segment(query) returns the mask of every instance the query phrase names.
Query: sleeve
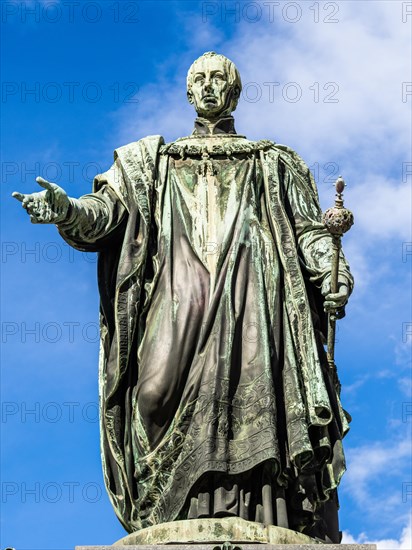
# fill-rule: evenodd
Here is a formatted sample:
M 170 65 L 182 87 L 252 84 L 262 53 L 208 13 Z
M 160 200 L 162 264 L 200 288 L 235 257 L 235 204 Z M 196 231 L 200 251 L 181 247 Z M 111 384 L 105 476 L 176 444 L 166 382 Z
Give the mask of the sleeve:
M 69 198 L 71 203 L 67 219 L 57 225 L 60 234 L 66 242 L 75 248 L 82 251 L 100 251 L 119 235 L 124 227 L 124 221 L 127 215 L 127 209 L 120 191 L 124 186 L 120 183 L 123 178 L 118 159 L 108 171 L 97 176 L 94 181 L 94 192 L 83 196 L 78 199 Z
M 322 221 L 322 211 L 319 204 L 315 183 L 309 169 L 301 161 L 298 166 L 287 158 L 283 165 L 284 200 L 295 234 L 301 261 L 306 271 L 309 275 L 309 280 L 323 291 L 329 286 L 332 260 L 332 238 Z M 341 249 L 340 256 L 338 282 L 348 285 L 350 294 L 353 289 L 354 281 L 348 264 Z

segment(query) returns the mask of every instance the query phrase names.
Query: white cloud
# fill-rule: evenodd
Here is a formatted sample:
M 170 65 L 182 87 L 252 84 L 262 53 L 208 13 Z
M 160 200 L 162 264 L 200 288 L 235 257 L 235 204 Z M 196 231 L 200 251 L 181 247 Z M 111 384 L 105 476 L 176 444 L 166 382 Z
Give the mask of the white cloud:
M 362 517 L 365 525 L 372 521 L 376 535 L 383 534 L 390 529 L 402 529 L 408 521 L 410 516 L 410 502 L 404 502 L 403 493 L 404 482 L 410 478 L 411 455 L 412 445 L 410 434 L 404 424 L 396 433 L 391 440 L 373 442 L 354 448 L 346 450 L 348 469 L 342 484 L 341 490 L 354 504 L 356 508 L 362 511 Z M 382 546 L 387 540 L 380 540 L 381 549 L 404 548 L 404 546 Z M 369 531 L 368 535 L 360 535 L 360 541 L 365 542 L 366 538 L 371 536 Z M 410 532 L 410 523 L 408 532 L 404 530 L 403 538 Z M 379 525 L 374 521 L 379 516 Z M 398 436 L 402 429 L 402 437 Z
M 345 256 L 351 267 L 351 271 L 354 277 L 355 282 L 356 296 L 360 293 L 362 294 L 369 289 L 372 281 L 376 279 L 376 269 L 371 269 L 372 265 L 372 261 L 365 252 L 365 244 L 364 246 L 365 239 L 359 240 L 360 239 L 351 238 L 348 242 L 347 238 L 343 240 L 343 248 Z M 353 230 L 356 234 L 357 231 L 356 226 Z
M 407 323 L 403 330 L 402 341 L 397 341 L 395 345 L 395 364 L 398 368 L 396 372 L 393 375 L 397 376 L 397 381 L 398 387 L 402 394 L 409 398 L 412 398 L 412 375 L 411 371 L 412 361 L 412 335 L 410 332 L 411 328 L 411 324 Z
M 238 59 L 246 82 L 252 80 L 259 83 L 277 81 L 283 85 L 289 82 L 298 82 L 302 91 L 302 99 L 294 104 L 281 99 L 270 104 L 264 96 L 258 110 L 255 104 L 243 105 L 242 120 L 257 133 L 276 132 L 277 139 L 284 140 L 284 135 L 298 144 L 304 142 L 304 154 L 326 155 L 341 158 L 343 152 L 353 153 L 358 160 L 384 168 L 388 155 L 396 156 L 409 151 L 409 105 L 402 102 L 402 82 L 409 79 L 410 70 L 406 53 L 409 49 L 409 26 L 401 23 L 401 2 L 339 2 L 339 24 L 314 24 L 308 16 L 290 27 L 287 35 L 269 26 L 256 34 L 253 25 L 244 24 L 242 31 L 228 46 L 229 53 Z M 332 88 L 322 90 L 327 82 L 335 82 L 340 88 L 335 96 L 339 103 L 323 103 Z M 319 103 L 314 103 L 314 91 L 309 89 L 315 82 L 319 83 Z M 255 116 L 264 106 L 266 112 L 264 117 Z
M 402 341 L 396 341 L 395 350 L 395 361 L 397 365 L 405 367 L 410 367 L 412 360 L 412 335 L 410 331 L 412 330 L 412 325 L 409 321 L 409 323 L 403 323 L 402 332 Z
M 366 505 L 370 499 L 369 488 L 372 480 L 376 478 L 383 472 L 388 470 L 392 475 L 399 471 L 405 464 L 410 457 L 411 449 L 411 443 L 409 434 L 397 442 L 379 442 L 348 450 L 347 455 L 349 466 L 346 476 L 346 488 L 359 504 Z
M 188 32 L 189 47 L 181 59 L 172 58 L 164 64 L 172 66 L 175 80 L 165 80 L 160 73 L 158 82 L 140 89 L 138 107 L 124 108 L 120 115 L 119 143 L 130 141 L 148 134 L 161 133 L 169 140 L 191 133 L 194 112 L 185 99 L 185 76 L 189 64 L 204 50 L 217 49 L 237 62 L 246 88 L 236 114 L 238 131 L 254 139 L 269 138 L 295 147 L 308 164 L 334 162 L 349 183 L 348 200 L 356 215 L 356 224 L 362 243 L 370 237 L 409 240 L 411 231 L 411 181 L 401 182 L 402 163 L 410 161 L 410 96 L 402 98 L 402 82 L 411 80 L 408 59 L 410 36 L 409 25 L 402 23 L 402 2 L 384 2 L 338 2 L 337 24 L 322 23 L 327 13 L 320 12 L 320 23 L 314 23 L 314 13 L 309 8 L 309 3 L 300 3 L 302 16 L 295 24 L 282 20 L 281 11 L 275 13 L 274 23 L 269 21 L 268 12 L 262 11 L 262 18 L 257 24 L 242 20 L 230 39 L 224 40 L 219 26 L 222 16 L 220 12 L 202 22 L 202 13 L 195 13 L 182 22 L 183 28 L 192 28 L 195 24 L 198 32 Z M 284 99 L 293 96 L 294 88 L 291 82 L 295 82 L 302 95 L 300 100 L 294 103 Z M 320 182 L 321 197 L 330 202 L 334 193 Z M 262 93 L 259 102 L 247 102 L 247 95 L 253 97 L 257 92 Z M 327 103 L 327 97 L 336 87 L 336 103 Z M 318 90 L 319 102 L 313 101 Z
M 352 384 L 346 384 L 343 389 L 344 389 L 344 393 L 345 397 L 350 397 L 354 395 L 356 395 L 358 389 L 364 386 L 364 385 L 371 377 L 370 373 L 356 379 Z
M 343 531 L 342 544 L 376 544 L 378 550 L 410 550 L 412 547 L 412 521 L 410 517 L 407 525 L 403 528 L 399 538 L 399 540 L 393 539 L 370 540 L 365 533 L 361 533 L 358 537 L 354 537 L 347 531 Z
M 364 236 L 369 238 L 371 243 L 380 238 L 395 238 L 401 241 L 407 241 L 411 240 L 412 216 L 411 206 L 412 202 L 412 190 L 409 182 L 401 184 L 378 173 L 373 174 L 365 174 L 360 185 L 352 186 L 348 192 L 351 204 L 356 212 L 356 229 L 361 231 Z
M 411 376 L 405 376 L 398 379 L 398 386 L 400 390 L 406 397 L 411 398 L 412 396 L 412 381 Z
M 185 79 L 181 76 L 179 80 L 179 85 L 153 85 L 147 86 L 139 92 L 138 97 L 139 102 L 136 107 L 124 108 L 120 115 L 121 121 L 118 131 L 119 144 L 125 143 L 139 139 L 147 135 L 162 134 L 168 142 L 192 132 L 193 120 L 193 110 L 187 102 L 185 88 Z

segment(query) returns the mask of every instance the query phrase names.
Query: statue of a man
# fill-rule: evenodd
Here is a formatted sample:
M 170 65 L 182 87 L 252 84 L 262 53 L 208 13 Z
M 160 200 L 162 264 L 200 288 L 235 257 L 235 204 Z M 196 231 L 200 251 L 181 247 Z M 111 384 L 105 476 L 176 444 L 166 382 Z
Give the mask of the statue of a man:
M 187 94 L 198 115 L 193 133 L 166 145 L 161 136 L 151 136 L 117 149 L 111 169 L 95 178 L 93 192 L 78 199 L 69 198 L 62 188 L 37 177 L 45 191 L 28 195 L 14 193 L 35 223 L 55 223 L 63 239 L 78 250 L 99 252 L 98 276 L 101 304 L 100 406 L 101 410 L 101 444 L 105 482 L 118 518 L 129 532 L 160 523 L 182 519 L 232 516 L 288 528 L 328 541 L 339 542 L 336 489 L 345 468 L 341 441 L 349 426 L 327 364 L 322 337 L 326 309 L 344 307 L 354 283 L 343 255 L 340 260 L 338 293 L 330 294 L 331 237 L 322 224 L 316 186 L 307 166 L 292 149 L 267 141 L 250 141 L 235 132 L 233 113 L 242 89 L 237 67 L 227 58 L 209 51 L 193 63 L 187 76 Z

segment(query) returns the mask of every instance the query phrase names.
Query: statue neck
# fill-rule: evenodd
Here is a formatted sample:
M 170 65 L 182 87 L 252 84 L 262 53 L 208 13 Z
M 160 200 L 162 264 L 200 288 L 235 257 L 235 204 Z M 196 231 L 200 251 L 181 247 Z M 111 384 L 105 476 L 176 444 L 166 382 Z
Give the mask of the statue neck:
M 194 126 L 194 130 L 192 135 L 202 135 L 233 134 L 237 134 L 234 125 L 234 118 L 231 116 L 226 116 L 215 120 L 211 120 L 199 117 L 195 120 Z

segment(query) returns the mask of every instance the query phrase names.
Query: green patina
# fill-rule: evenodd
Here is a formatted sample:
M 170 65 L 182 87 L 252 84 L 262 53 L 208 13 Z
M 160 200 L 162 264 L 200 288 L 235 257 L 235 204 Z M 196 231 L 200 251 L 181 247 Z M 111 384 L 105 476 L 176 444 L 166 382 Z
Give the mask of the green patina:
M 232 515 L 255 522 L 276 525 L 328 541 L 339 542 L 336 490 L 345 467 L 341 441 L 348 429 L 347 417 L 341 406 L 336 375 L 331 376 L 323 347 L 325 331 L 324 298 L 329 293 L 333 238 L 323 224 L 315 183 L 306 165 L 293 150 L 266 140 L 253 142 L 235 133 L 232 115 L 242 87 L 236 67 L 224 57 L 208 54 L 196 61 L 188 74 L 188 95 L 198 114 L 193 135 L 165 144 L 161 136 L 152 136 L 117 149 L 113 168 L 95 178 L 93 192 L 78 199 L 69 198 L 62 188 L 39 179 L 46 191 L 31 195 L 15 194 L 36 223 L 56 223 L 63 238 L 76 249 L 98 252 L 102 342 L 100 364 L 101 447 L 106 486 L 117 515 L 129 533 L 175 520 Z M 340 254 L 336 307 L 343 307 L 354 284 L 347 263 Z M 220 539 L 230 533 L 229 524 L 216 522 L 213 534 Z

